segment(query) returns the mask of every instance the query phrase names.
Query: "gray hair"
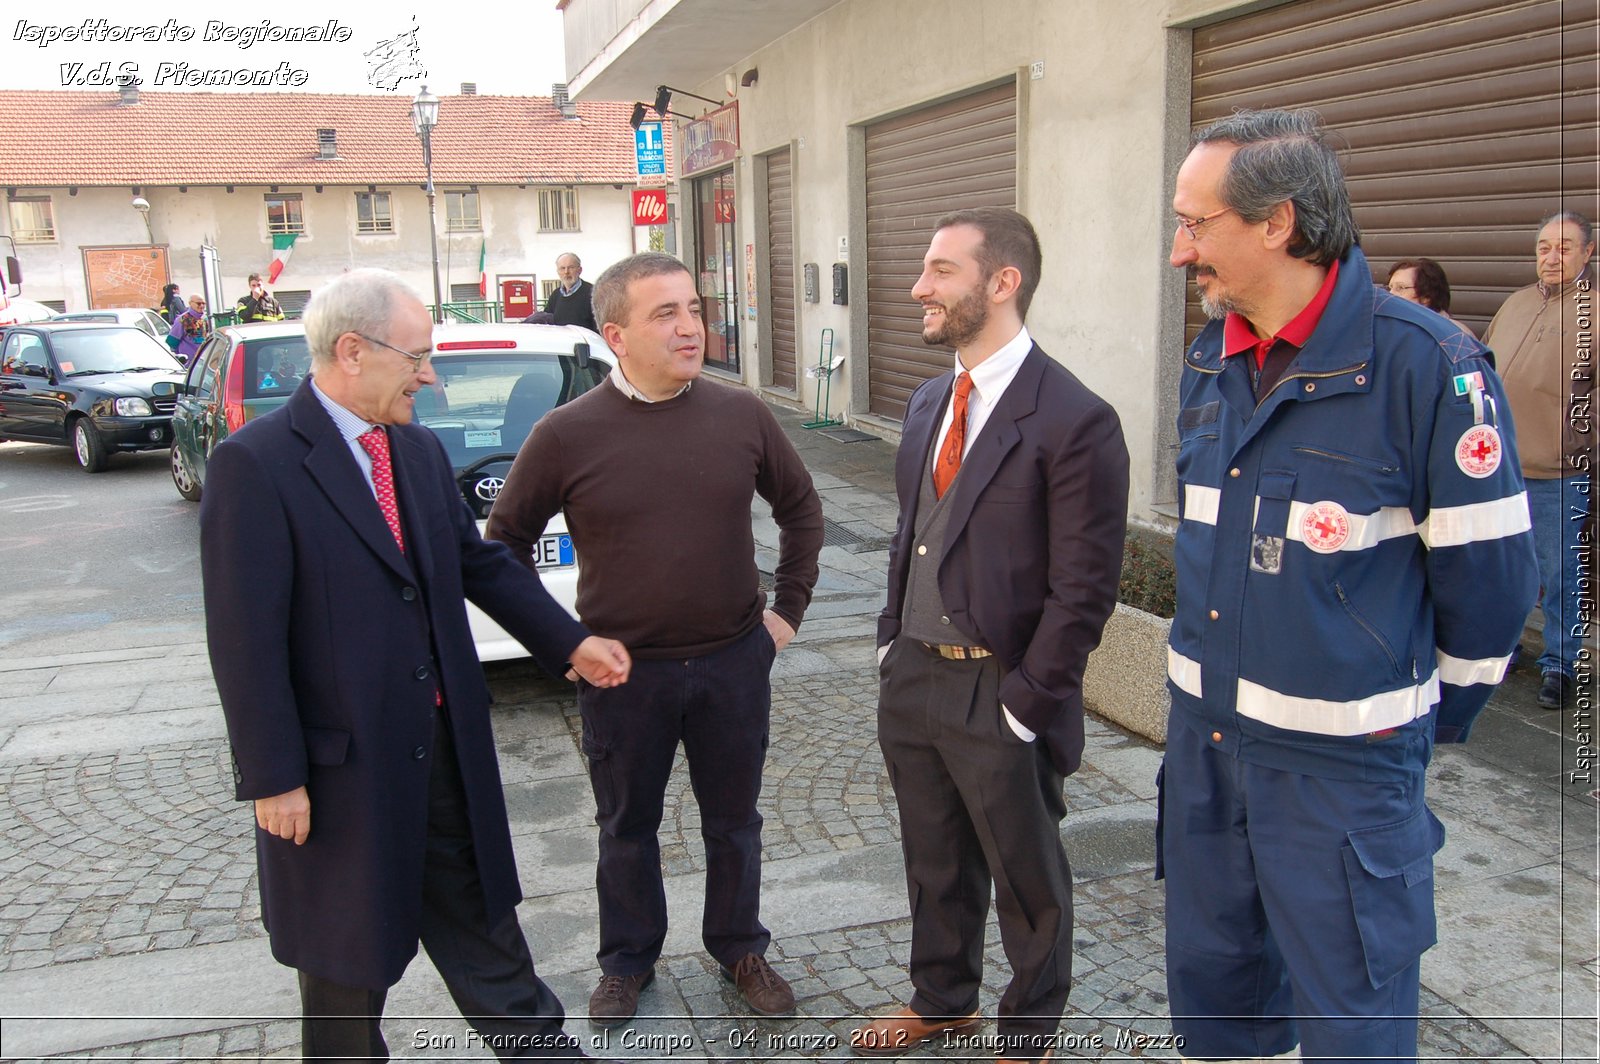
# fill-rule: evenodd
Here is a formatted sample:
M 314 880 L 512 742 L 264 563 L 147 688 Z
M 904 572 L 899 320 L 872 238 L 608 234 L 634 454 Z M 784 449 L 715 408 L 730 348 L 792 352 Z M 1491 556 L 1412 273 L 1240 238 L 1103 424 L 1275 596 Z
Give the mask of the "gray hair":
M 1238 147 L 1228 166 L 1220 191 L 1223 201 L 1248 223 L 1261 222 L 1286 200 L 1294 205 L 1295 231 L 1287 248 L 1291 255 L 1324 267 L 1343 257 L 1350 247 L 1359 243 L 1361 235 L 1350 206 L 1342 170 L 1318 111 L 1309 108 L 1296 110 L 1241 110 L 1208 126 L 1195 136 L 1195 143 L 1229 143 Z
M 1588 247 L 1594 242 L 1593 233 L 1593 226 L 1589 219 L 1579 212 L 1571 210 L 1561 210 L 1544 219 L 1539 226 L 1539 231 L 1553 223 L 1569 223 L 1575 225 L 1580 233 L 1580 242 L 1584 247 Z
M 595 283 L 591 303 L 597 325 L 612 323 L 622 326 L 628 326 L 632 310 L 627 290 L 632 282 L 648 277 L 680 272 L 694 276 L 682 261 L 671 255 L 659 252 L 640 252 L 622 260 L 607 268 Z
M 558 269 L 562 259 L 571 257 L 576 265 L 581 269 L 582 265 L 580 257 L 575 253 L 569 251 L 558 254 L 556 261 Z
M 328 366 L 334 359 L 334 346 L 339 337 L 347 333 L 362 333 L 378 339 L 387 339 L 397 303 L 408 297 L 422 302 L 416 292 L 392 271 L 375 268 L 362 268 L 342 274 L 316 291 L 305 310 L 303 320 L 308 344 L 314 363 Z

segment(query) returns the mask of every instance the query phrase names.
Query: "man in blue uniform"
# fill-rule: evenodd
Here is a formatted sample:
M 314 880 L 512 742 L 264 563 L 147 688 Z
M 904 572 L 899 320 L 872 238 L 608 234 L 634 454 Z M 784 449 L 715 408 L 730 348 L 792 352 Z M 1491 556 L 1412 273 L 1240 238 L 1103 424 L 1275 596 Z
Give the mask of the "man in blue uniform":
M 1240 112 L 1202 131 L 1177 176 L 1172 265 L 1189 270 L 1211 322 L 1185 355 L 1179 416 L 1178 604 L 1168 657 L 1172 708 L 1162 782 L 1157 871 L 1167 878 L 1167 973 L 1174 1027 L 1189 1058 L 1239 1059 L 1300 1052 L 1321 1060 L 1415 1059 L 1420 955 L 1436 941 L 1431 864 L 1445 832 L 1424 802 L 1424 775 L 1434 742 L 1462 741 L 1504 670 L 1538 585 L 1508 405 L 1482 345 L 1434 312 L 1374 289 L 1337 161 L 1315 112 Z

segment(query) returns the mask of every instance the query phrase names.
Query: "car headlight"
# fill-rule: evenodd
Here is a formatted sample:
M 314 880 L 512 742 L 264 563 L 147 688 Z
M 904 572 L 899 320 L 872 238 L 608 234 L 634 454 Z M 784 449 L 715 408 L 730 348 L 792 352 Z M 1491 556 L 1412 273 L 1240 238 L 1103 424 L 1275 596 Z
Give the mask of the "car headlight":
M 133 417 L 142 416 L 151 416 L 153 411 L 148 401 L 139 397 L 127 397 L 115 399 L 114 410 L 117 415 Z

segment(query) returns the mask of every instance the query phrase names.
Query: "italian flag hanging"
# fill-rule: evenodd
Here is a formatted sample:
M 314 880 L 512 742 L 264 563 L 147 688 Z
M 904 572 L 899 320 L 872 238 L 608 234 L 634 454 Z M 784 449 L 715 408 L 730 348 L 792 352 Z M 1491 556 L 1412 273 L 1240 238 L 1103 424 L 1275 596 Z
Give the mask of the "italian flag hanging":
M 479 285 L 479 292 L 480 298 L 487 298 L 488 286 L 486 270 L 486 239 L 485 237 L 480 246 L 480 255 L 479 270 L 480 274 Z
M 289 262 L 298 234 L 273 234 L 273 259 L 269 268 L 268 283 L 275 283 L 283 272 Z

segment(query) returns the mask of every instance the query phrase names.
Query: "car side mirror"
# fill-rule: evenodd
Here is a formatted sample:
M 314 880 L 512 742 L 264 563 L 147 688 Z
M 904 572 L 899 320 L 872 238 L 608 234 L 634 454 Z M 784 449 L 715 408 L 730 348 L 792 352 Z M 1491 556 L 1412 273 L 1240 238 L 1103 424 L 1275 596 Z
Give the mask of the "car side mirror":
M 50 377 L 46 367 L 39 364 L 25 363 L 20 366 L 19 375 L 46 378 Z
M 179 394 L 180 386 L 177 382 L 169 381 L 157 381 L 152 384 L 151 393 L 153 398 L 169 399 L 174 398 Z
M 587 342 L 578 342 L 574 348 L 574 352 L 578 366 L 585 369 L 589 367 L 591 355 L 590 347 Z

